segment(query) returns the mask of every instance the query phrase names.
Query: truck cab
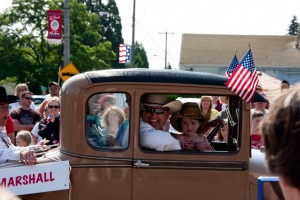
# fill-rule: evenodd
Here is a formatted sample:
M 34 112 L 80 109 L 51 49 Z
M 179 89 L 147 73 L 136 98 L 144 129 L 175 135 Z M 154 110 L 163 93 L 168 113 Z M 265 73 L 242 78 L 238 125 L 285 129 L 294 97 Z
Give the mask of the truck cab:
M 132 69 L 123 69 L 121 70 L 104 70 L 87 72 L 73 76 L 64 83 L 61 89 L 61 113 L 60 144 L 58 148 L 46 154 L 38 160 L 40 164 L 68 160 L 70 165 L 70 189 L 33 194 L 23 195 L 23 199 L 103 199 L 142 200 L 189 199 L 196 198 L 203 199 L 244 200 L 257 199 L 257 177 L 267 175 L 264 165 L 264 154 L 259 150 L 251 150 L 250 141 L 250 114 L 251 106 L 227 88 L 224 84 L 229 78 L 218 75 L 208 73 L 168 70 Z M 228 139 L 221 144 L 212 140 L 213 151 L 186 151 L 182 150 L 170 151 L 158 151 L 142 147 L 140 142 L 141 100 L 145 94 L 165 94 L 171 99 L 199 99 L 203 96 L 221 96 L 229 99 L 225 115 L 228 121 Z M 101 125 L 100 104 L 99 100 L 106 95 L 113 95 L 116 99 L 116 106 L 122 110 L 127 109 L 128 113 L 122 139 L 118 138 L 110 138 L 103 136 L 99 130 Z M 265 100 L 260 94 L 256 92 L 253 101 Z

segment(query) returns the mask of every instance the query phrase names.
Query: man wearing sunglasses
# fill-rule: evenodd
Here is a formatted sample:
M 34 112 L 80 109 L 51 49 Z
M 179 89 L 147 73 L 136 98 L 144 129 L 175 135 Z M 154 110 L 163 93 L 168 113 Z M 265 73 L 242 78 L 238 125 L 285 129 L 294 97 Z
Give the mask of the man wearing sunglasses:
M 10 115 L 14 122 L 14 125 L 15 131 L 23 130 L 27 130 L 31 131 L 35 124 L 41 120 L 41 117 L 39 113 L 35 110 L 30 107 L 32 101 L 32 97 L 33 93 L 29 91 L 26 91 L 21 95 L 20 102 L 21 107 L 17 109 L 12 111 Z
M 153 149 L 159 151 L 168 151 L 179 150 L 181 149 L 179 141 L 173 137 L 171 135 L 168 131 L 168 127 L 167 123 L 170 115 L 180 110 L 182 105 L 180 101 L 169 101 L 167 95 L 155 94 L 149 94 L 144 96 L 143 95 L 141 108 L 142 112 L 142 118 L 140 121 L 140 137 L 141 135 L 140 142 L 142 147 L 149 149 Z

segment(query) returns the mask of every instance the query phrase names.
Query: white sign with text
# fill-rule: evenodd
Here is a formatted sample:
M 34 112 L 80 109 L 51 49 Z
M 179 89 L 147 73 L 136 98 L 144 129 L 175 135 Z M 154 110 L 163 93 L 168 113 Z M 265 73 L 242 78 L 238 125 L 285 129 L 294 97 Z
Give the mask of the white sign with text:
M 58 161 L 60 162 L 55 162 L 35 165 L 31 166 L 26 166 L 6 168 L 0 170 L 0 185 L 5 187 L 16 195 L 20 195 L 38 193 L 52 191 L 69 189 L 70 175 L 69 161 Z

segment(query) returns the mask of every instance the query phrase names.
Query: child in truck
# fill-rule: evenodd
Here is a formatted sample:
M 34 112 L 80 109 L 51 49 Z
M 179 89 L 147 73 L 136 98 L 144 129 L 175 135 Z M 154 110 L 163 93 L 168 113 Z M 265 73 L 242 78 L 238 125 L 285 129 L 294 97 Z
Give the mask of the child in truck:
M 208 150 L 213 150 L 213 149 L 210 145 L 206 137 L 202 134 L 198 134 L 200 130 L 199 131 L 202 121 L 203 123 L 203 116 L 197 103 L 184 103 L 180 111 L 172 115 L 170 119 L 171 124 L 173 128 L 179 132 L 182 132 L 182 134 L 174 134 L 173 136 L 180 141 L 181 148 L 185 150 L 201 150 L 199 151 Z

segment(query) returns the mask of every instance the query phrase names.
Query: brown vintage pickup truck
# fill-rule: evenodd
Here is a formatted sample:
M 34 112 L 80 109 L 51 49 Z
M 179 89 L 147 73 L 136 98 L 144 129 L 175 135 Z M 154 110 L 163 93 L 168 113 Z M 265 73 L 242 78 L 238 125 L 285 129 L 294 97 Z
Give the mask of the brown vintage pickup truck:
M 60 146 L 39 159 L 39 163 L 49 163 L 59 160 L 68 160 L 70 164 L 70 189 L 32 194 L 20 196 L 24 199 L 59 199 L 86 200 L 90 199 L 143 200 L 190 199 L 231 200 L 252 200 L 257 199 L 257 177 L 267 175 L 264 165 L 264 154 L 259 150 L 250 150 L 250 105 L 225 87 L 224 83 L 228 78 L 218 75 L 206 73 L 168 70 L 132 69 L 123 70 L 108 70 L 87 72 L 73 76 L 64 83 L 61 90 L 61 129 Z M 229 99 L 226 115 L 228 119 L 229 129 L 227 141 L 222 143 L 210 141 L 215 151 L 157 151 L 140 147 L 140 131 L 141 101 L 142 95 L 149 94 L 166 94 L 171 99 L 199 98 L 204 95 L 225 96 Z M 115 96 L 117 100 L 116 105 L 122 109 L 129 107 L 129 113 L 127 131 L 129 136 L 120 141 L 111 141 L 106 143 L 96 142 L 104 139 L 101 134 L 96 132 L 100 130 L 99 101 L 100 97 L 109 94 Z M 264 100 L 262 96 L 256 93 L 253 101 Z

